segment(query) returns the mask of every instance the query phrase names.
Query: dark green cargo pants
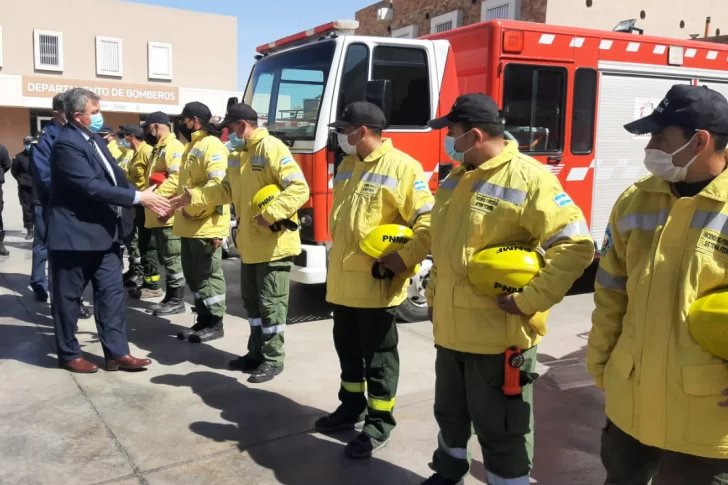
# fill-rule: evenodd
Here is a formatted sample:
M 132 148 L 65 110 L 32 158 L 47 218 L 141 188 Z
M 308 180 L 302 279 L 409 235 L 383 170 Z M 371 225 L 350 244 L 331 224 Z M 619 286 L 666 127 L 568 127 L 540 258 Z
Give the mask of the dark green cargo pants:
M 399 377 L 398 333 L 396 323 L 396 307 L 375 309 L 353 308 L 335 305 L 333 334 L 334 342 L 341 366 L 341 384 L 339 396 L 343 410 L 350 416 L 358 416 L 366 412 L 365 424 L 362 432 L 379 441 L 387 439 L 396 425 L 393 413 Z
M 275 366 L 279 366 L 283 363 L 285 355 L 284 346 L 284 332 L 288 310 L 290 283 L 290 273 L 292 266 L 292 261 L 289 257 L 281 260 L 254 264 L 241 264 L 241 289 L 243 301 L 251 328 L 248 344 L 248 350 L 251 358 Z
M 213 316 L 222 318 L 226 310 L 226 287 L 222 264 L 222 247 L 213 245 L 213 239 L 189 238 L 181 238 L 182 262 L 184 277 L 194 297 L 196 314 L 203 317 Z
M 159 227 L 152 230 L 157 250 L 159 260 L 165 268 L 166 276 L 166 291 L 175 297 L 182 298 L 185 284 L 185 279 L 183 271 L 181 255 L 181 238 L 174 235 L 171 227 Z
M 506 396 L 502 390 L 505 372 L 505 354 L 489 355 L 462 353 L 437 346 L 436 363 L 435 416 L 440 429 L 437 449 L 434 453 L 432 467 L 434 471 L 446 478 L 457 481 L 463 478 L 469 471 L 470 461 L 468 442 L 474 429 L 482 449 L 488 483 L 504 483 L 504 479 L 521 478 L 526 485 L 532 466 L 534 444 L 533 431 L 533 381 L 537 376 L 535 372 L 537 351 L 535 347 L 522 352 L 525 361 L 521 369 L 521 380 L 522 394 L 517 396 Z
M 607 473 L 606 485 L 728 485 L 728 459 L 712 459 L 668 451 L 645 445 L 621 430 L 609 420 L 602 432 L 601 457 Z
M 139 268 L 139 272 L 143 272 L 142 260 L 139 248 L 138 228 L 135 220 L 132 232 L 127 237 L 124 241 L 124 244 L 127 250 L 129 268 Z
M 141 261 L 144 277 L 144 286 L 150 289 L 159 289 L 159 282 L 160 278 L 159 271 L 159 261 L 157 253 L 157 247 L 153 237 L 152 230 L 145 227 L 145 212 L 144 208 L 140 206 L 135 206 L 135 232 L 138 236 L 138 249 L 141 256 Z

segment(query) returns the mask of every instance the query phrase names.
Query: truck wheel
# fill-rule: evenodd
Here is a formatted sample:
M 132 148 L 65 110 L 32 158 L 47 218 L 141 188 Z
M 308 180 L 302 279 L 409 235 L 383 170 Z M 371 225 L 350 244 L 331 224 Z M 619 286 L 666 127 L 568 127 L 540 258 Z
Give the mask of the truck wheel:
M 416 322 L 428 320 L 428 307 L 426 299 L 425 292 L 432 266 L 432 260 L 428 258 L 421 263 L 421 268 L 418 274 L 411 278 L 411 283 L 407 290 L 407 297 L 403 303 L 398 307 L 398 315 L 400 319 L 406 322 Z

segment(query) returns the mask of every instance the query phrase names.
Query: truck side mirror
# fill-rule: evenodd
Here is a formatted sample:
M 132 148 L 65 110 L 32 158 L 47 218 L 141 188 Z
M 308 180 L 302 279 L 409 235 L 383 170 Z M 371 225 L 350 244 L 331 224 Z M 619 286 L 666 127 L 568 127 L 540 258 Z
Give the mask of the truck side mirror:
M 380 107 L 384 113 L 387 120 L 387 126 L 391 118 L 392 104 L 392 85 L 390 80 L 372 80 L 367 82 L 365 94 L 365 100 L 374 104 Z

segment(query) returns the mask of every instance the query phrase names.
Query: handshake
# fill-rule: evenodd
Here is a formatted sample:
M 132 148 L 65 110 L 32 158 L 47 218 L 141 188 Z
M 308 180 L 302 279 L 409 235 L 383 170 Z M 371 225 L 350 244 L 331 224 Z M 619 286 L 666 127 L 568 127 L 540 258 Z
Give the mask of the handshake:
M 156 214 L 160 222 L 164 222 L 170 218 L 176 210 L 181 210 L 191 202 L 191 192 L 185 188 L 184 194 L 168 199 L 157 194 L 153 191 L 158 187 L 153 185 L 141 192 L 139 203 Z M 190 217 L 183 211 L 184 217 Z

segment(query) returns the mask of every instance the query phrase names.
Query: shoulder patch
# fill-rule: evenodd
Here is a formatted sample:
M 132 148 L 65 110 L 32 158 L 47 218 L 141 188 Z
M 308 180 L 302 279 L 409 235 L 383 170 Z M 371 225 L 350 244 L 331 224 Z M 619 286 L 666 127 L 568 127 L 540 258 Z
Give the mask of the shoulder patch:
M 573 203 L 573 202 L 569 196 L 564 192 L 563 192 L 553 197 L 553 201 L 560 207 L 562 207 Z
M 218 154 L 216 154 L 211 156 L 211 161 L 218 161 L 222 159 L 222 156 Z
M 427 185 L 424 181 L 420 180 L 415 180 L 413 183 L 414 189 L 418 191 L 427 191 Z
M 292 157 L 288 156 L 285 157 L 280 160 L 280 164 L 281 166 L 285 166 L 289 164 L 294 162 L 294 160 Z
M 606 255 L 613 245 L 613 239 L 612 230 L 609 224 L 606 229 L 601 249 L 600 250 L 600 254 L 603 258 Z

